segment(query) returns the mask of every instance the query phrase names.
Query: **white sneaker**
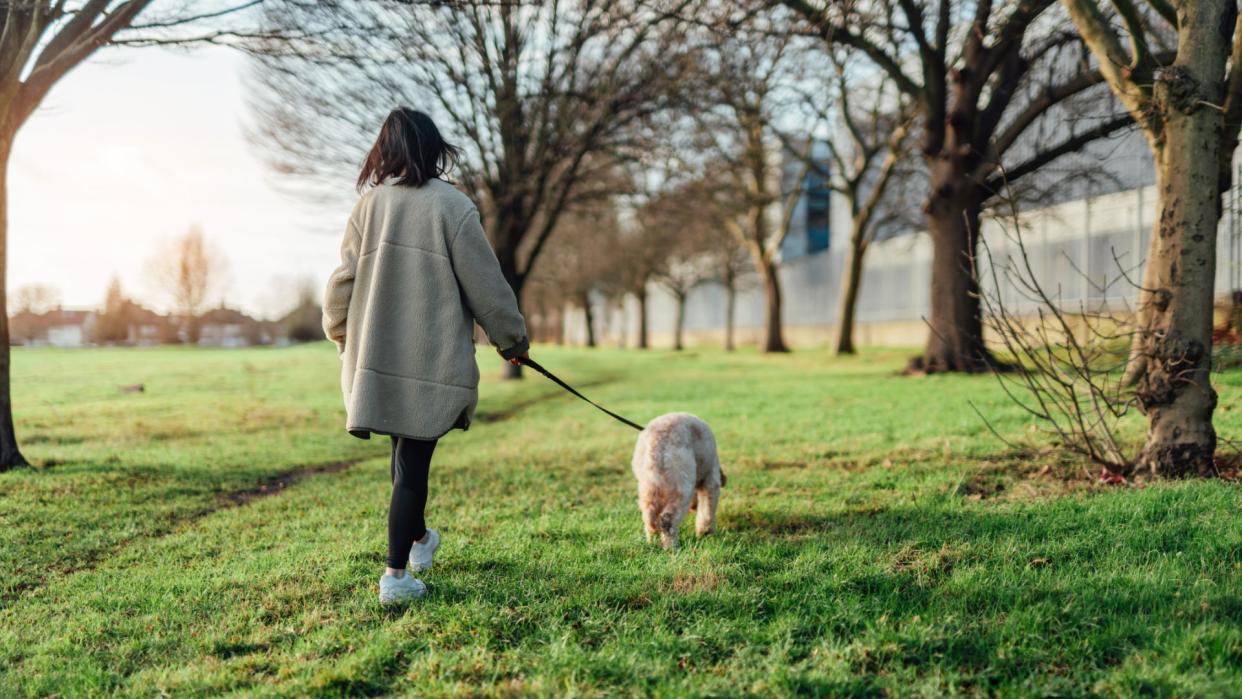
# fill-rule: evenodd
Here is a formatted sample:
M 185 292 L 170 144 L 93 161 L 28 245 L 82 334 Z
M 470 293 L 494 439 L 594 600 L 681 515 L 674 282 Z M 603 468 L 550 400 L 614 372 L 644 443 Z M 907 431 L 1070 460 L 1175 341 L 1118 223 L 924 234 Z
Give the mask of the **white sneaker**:
M 420 572 L 431 569 L 434 556 L 440 545 L 440 536 L 436 530 L 427 528 L 427 541 L 421 544 L 416 541 L 412 546 L 409 557 L 409 571 Z
M 400 604 L 421 598 L 426 594 L 427 588 L 423 582 L 413 577 L 408 572 L 400 578 L 385 574 L 379 579 L 379 600 L 382 605 Z

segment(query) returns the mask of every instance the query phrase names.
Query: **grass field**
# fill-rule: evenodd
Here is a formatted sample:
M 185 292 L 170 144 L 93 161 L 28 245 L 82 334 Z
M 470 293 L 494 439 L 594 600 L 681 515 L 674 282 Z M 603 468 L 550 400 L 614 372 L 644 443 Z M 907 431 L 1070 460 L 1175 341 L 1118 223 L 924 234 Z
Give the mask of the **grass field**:
M 486 374 L 478 423 L 445 439 L 435 454 L 428 519 L 445 537 L 425 601 L 401 611 L 379 608 L 374 587 L 383 563 L 387 473 L 386 442 L 356 440 L 343 433 L 335 354 L 328 346 L 266 350 L 18 350 L 15 355 L 17 418 L 27 455 L 39 468 L 0 474 L 0 696 L 158 695 L 620 695 L 1106 695 L 1242 696 L 1242 488 L 1228 481 L 1167 483 L 1138 488 L 1094 485 L 1081 464 L 1048 450 L 989 377 L 897 377 L 904 353 L 876 351 L 845 362 L 815 350 L 770 358 L 751 353 L 536 349 L 535 356 L 608 406 L 640 421 L 674 409 L 695 412 L 714 425 L 729 481 L 721 500 L 719 533 L 670 553 L 644 545 L 628 462 L 635 435 L 536 376 L 510 383 Z M 1242 373 L 1220 374 L 1219 431 L 1238 434 Z M 1020 451 L 997 441 L 967 403 L 978 406 Z M 499 369 L 493 356 L 482 352 L 485 371 Z M 121 393 L 117 386 L 138 383 L 144 393 Z

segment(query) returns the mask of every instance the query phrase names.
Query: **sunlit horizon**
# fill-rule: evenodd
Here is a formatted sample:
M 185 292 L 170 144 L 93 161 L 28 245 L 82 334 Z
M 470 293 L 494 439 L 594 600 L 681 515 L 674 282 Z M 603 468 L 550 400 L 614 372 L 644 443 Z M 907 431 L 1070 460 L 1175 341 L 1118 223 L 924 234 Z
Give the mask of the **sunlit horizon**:
M 52 286 L 65 308 L 90 309 L 101 307 L 110 278 L 117 274 L 127 295 L 156 310 L 170 308 L 145 268 L 162 243 L 198 226 L 228 260 L 226 279 L 210 305 L 227 305 L 260 317 L 272 317 L 291 305 L 290 289 L 306 277 L 318 284 L 336 263 L 339 230 L 349 213 L 315 205 L 280 189 L 277 175 L 265 166 L 260 148 L 248 140 L 246 126 L 251 117 L 245 101 L 247 58 L 231 49 L 212 47 L 189 52 L 158 49 L 106 49 L 63 80 L 18 135 L 9 174 L 10 207 L 9 294 L 30 283 Z

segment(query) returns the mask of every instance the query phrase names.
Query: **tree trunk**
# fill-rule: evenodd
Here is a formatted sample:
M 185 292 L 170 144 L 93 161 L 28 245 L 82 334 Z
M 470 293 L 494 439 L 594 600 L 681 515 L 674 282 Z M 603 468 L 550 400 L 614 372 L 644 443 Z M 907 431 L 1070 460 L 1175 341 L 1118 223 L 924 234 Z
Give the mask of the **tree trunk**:
M 648 326 L 648 293 L 645 284 L 640 289 L 637 294 L 639 305 L 639 328 L 638 349 L 649 349 Z
M 734 335 L 735 327 L 735 312 L 737 292 L 737 286 L 735 280 L 730 279 L 726 285 L 726 311 L 725 326 L 724 349 L 731 352 L 735 349 Z
M 1163 143 L 1156 153 L 1159 214 L 1149 246 L 1139 343 L 1143 366 L 1136 389 L 1139 403 L 1148 420 L 1146 442 L 1136 464 L 1136 475 L 1175 477 L 1212 474 L 1217 437 L 1211 421 L 1217 398 L 1210 382 L 1216 238 L 1221 209 L 1218 187 L 1220 135 L 1224 127 L 1221 112 L 1198 102 L 1205 99 L 1218 104 L 1228 45 L 1214 37 L 1219 7 L 1207 12 L 1186 12 L 1186 23 L 1205 26 L 1184 26 L 1177 65 L 1159 73 L 1154 89 L 1157 103 L 1163 107 Z M 1202 41 L 1187 40 L 1186 33 L 1198 31 Z
M 851 236 L 851 245 L 842 285 L 841 298 L 838 314 L 838 328 L 836 350 L 836 355 L 851 355 L 856 353 L 853 337 L 856 307 L 861 284 L 865 246 L 863 239 L 863 230 L 856 224 Z
M 586 343 L 587 347 L 593 348 L 597 346 L 596 337 L 594 327 L 594 315 L 589 292 L 583 292 L 581 296 L 581 302 L 583 306 L 586 328 L 587 338 Z
M 674 337 L 674 350 L 679 351 L 684 350 L 683 337 L 684 333 L 685 313 L 687 298 L 687 294 L 676 294 L 677 308 L 675 320 Z
M 7 298 L 7 184 L 8 167 L 13 141 L 13 134 L 0 136 L 0 472 L 28 464 L 18 448 L 13 418 L 10 387 L 11 375 L 11 346 L 8 317 Z
M 763 280 L 766 299 L 766 329 L 763 350 L 768 353 L 789 352 L 783 337 L 782 314 L 782 301 L 779 276 L 777 265 L 773 261 L 766 259 L 761 259 L 758 265 Z
M 978 282 L 974 265 L 979 229 L 980 208 L 978 203 L 959 191 L 967 176 L 943 161 L 934 166 L 927 211 L 928 227 L 933 246 L 930 310 L 930 332 L 924 355 L 911 360 L 906 371 L 914 373 L 959 372 L 975 373 L 989 370 L 995 364 L 983 341 L 981 309 Z
M 195 315 L 187 314 L 185 324 L 185 334 L 187 344 L 193 346 L 197 345 L 201 337 L 201 319 Z

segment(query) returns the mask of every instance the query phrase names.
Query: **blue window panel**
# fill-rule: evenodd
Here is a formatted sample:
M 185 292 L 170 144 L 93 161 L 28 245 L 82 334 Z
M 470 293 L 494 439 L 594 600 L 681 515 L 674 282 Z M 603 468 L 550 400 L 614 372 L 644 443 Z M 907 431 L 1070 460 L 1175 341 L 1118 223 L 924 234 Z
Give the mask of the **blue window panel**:
M 805 191 L 805 225 L 807 240 L 807 252 L 811 253 L 826 250 L 830 244 L 830 190 L 824 177 L 819 173 L 813 170 L 807 173 Z

